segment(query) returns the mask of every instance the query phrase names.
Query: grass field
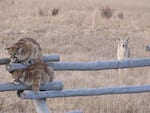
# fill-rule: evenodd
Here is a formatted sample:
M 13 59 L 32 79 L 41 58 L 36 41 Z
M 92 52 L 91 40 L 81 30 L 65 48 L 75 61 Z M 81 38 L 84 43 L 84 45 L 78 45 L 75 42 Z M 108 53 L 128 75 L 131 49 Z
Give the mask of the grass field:
M 0 0 L 0 49 L 1 47 L 0 57 L 6 57 L 7 55 L 4 48 L 9 47 L 19 39 L 26 36 L 36 39 L 40 44 L 43 50 L 44 55 L 51 54 L 59 54 L 61 58 L 61 61 L 95 61 L 116 59 L 117 41 L 119 38 L 124 39 L 127 35 L 129 38 L 129 45 L 132 58 L 149 57 L 150 53 L 145 51 L 145 46 L 150 44 L 150 4 L 149 0 L 82 0 L 12 0 Z M 117 95 L 86 97 L 63 98 L 47 99 L 47 100 L 51 113 L 63 113 L 67 111 L 80 110 L 86 113 L 150 113 L 150 93 L 145 93 L 145 94 Z M 118 70 L 98 71 L 94 72 L 94 71 L 87 72 L 75 71 L 55 72 L 55 79 L 63 81 L 65 89 L 102 87 L 121 86 L 133 85 L 150 84 L 149 67 L 145 68 L 141 68 L 122 70 L 122 75 L 119 75 Z M 0 113 L 36 113 L 31 100 L 22 100 L 16 96 L 16 92 L 0 92 Z M 9 73 L 5 71 L 5 66 L 1 66 L 0 71 L 1 71 L 0 82 L 11 82 L 12 79 Z M 108 7 L 112 9 L 112 16 L 110 19 L 102 18 L 101 13 L 103 7 Z M 59 8 L 59 12 L 55 17 L 51 13 L 54 8 Z M 123 14 L 123 18 L 121 20 L 118 16 L 119 12 Z

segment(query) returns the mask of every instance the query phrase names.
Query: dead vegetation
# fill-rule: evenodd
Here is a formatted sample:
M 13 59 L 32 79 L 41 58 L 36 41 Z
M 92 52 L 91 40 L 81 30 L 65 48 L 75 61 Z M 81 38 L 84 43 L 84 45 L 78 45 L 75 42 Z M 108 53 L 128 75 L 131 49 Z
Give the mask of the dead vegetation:
M 113 14 L 113 11 L 110 7 L 106 6 L 108 7 L 103 7 L 101 10 L 101 14 L 102 18 L 110 19 L 111 18 Z
M 3 109 L 4 103 L 5 98 L 0 98 L 0 111 Z
M 40 16 L 48 16 L 48 10 L 47 10 L 43 8 L 39 8 L 38 12 Z
M 59 9 L 55 8 L 52 10 L 52 16 L 56 16 L 59 12 Z
M 40 8 L 39 9 L 39 14 L 40 16 L 44 16 L 45 14 L 44 10 Z
M 19 100 L 16 104 L 16 108 L 18 108 L 18 112 L 21 113 L 26 113 L 27 111 L 27 107 L 28 103 L 27 102 L 23 102 L 22 99 L 20 102 Z
M 123 12 L 119 12 L 117 16 L 119 17 L 117 18 L 124 19 L 124 15 Z

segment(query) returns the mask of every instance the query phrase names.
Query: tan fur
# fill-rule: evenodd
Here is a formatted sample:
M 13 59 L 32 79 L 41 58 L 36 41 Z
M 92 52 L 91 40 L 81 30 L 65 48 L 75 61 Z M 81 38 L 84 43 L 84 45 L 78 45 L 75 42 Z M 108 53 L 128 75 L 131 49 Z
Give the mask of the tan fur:
M 128 58 L 129 58 L 130 54 L 130 50 L 128 46 L 128 42 L 129 38 L 124 39 L 126 40 L 120 40 L 118 44 L 117 53 L 117 59 L 120 60 L 124 60 Z
M 39 61 L 41 62 L 37 62 L 31 65 L 25 69 L 19 70 L 17 70 L 12 73 L 12 77 L 14 78 L 14 82 L 15 84 L 22 83 L 28 86 L 32 86 L 32 90 L 35 92 L 38 92 L 39 90 L 40 84 L 42 84 L 53 81 L 54 77 L 54 72 L 52 68 L 48 66 L 45 62 Z
M 36 62 L 41 60 L 42 56 L 42 52 L 40 46 L 34 39 L 30 38 L 23 38 L 21 39 L 16 43 L 10 47 L 8 48 L 6 48 L 9 55 L 10 55 L 11 61 L 11 62 L 27 64 L 32 64 Z

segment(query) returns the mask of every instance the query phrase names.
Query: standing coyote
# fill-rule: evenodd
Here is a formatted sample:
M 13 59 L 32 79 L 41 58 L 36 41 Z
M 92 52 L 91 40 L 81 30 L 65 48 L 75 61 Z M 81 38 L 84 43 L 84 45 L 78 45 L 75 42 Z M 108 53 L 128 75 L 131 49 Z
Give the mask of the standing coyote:
M 130 54 L 130 50 L 128 46 L 129 37 L 128 39 L 128 37 L 124 40 L 120 40 L 118 44 L 117 53 L 117 59 L 120 60 L 125 60 L 129 58 Z
M 128 46 L 129 37 L 128 39 L 128 37 L 124 40 L 120 40 L 118 44 L 117 53 L 117 59 L 120 60 L 125 60 L 129 58 L 130 54 L 130 50 Z M 119 74 L 122 74 L 120 68 L 119 70 Z
M 32 86 L 32 90 L 35 92 L 38 92 L 39 90 L 40 84 L 42 84 L 53 81 L 54 77 L 54 72 L 52 68 L 48 66 L 45 62 L 41 61 L 37 62 L 31 65 L 25 69 L 17 70 L 13 72 L 12 73 L 12 77 L 14 78 L 14 82 L 16 85 L 20 83 L 22 83 L 28 86 Z
M 16 43 L 10 47 L 6 48 L 7 52 L 9 55 L 12 63 L 19 63 L 28 64 L 32 64 L 36 62 L 41 60 L 42 58 L 42 53 L 40 45 L 33 39 L 31 38 L 23 38 L 21 39 Z

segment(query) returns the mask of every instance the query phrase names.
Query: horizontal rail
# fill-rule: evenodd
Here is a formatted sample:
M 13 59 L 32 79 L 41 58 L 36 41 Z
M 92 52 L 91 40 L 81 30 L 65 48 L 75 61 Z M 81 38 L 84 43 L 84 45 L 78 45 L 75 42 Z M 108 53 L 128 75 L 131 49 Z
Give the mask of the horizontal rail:
M 150 66 L 150 58 L 137 58 L 135 59 L 131 59 L 119 61 L 117 60 L 107 61 L 91 62 L 48 62 L 48 65 L 53 67 L 54 70 L 78 70 L 82 71 L 99 70 L 114 69 L 125 68 L 130 68 L 141 67 Z M 26 66 L 21 64 L 10 64 L 6 65 L 6 70 L 8 70 L 10 72 L 15 70 L 20 69 L 26 68 Z
M 64 97 L 68 97 L 83 96 L 96 96 L 100 95 L 117 94 L 124 94 L 139 93 L 150 92 L 150 85 L 145 85 L 141 86 L 135 86 L 119 87 L 103 88 L 96 88 L 80 89 L 73 89 L 69 90 L 53 91 L 48 91 L 40 92 L 36 94 L 35 94 L 32 92 L 24 92 L 20 94 L 20 97 L 23 99 L 31 99 L 48 98 Z
M 0 83 L 0 92 L 6 91 L 10 91 L 23 90 L 31 90 L 31 87 L 29 87 L 25 85 L 22 84 L 16 85 L 13 83 Z M 63 85 L 61 81 L 53 81 L 55 82 L 50 82 L 46 84 L 44 84 L 40 86 L 40 90 L 45 90 L 43 91 L 50 90 L 62 90 L 63 89 Z
M 43 61 L 46 62 L 51 62 L 60 61 L 60 59 L 59 55 L 54 54 L 50 54 L 52 55 L 43 56 Z M 10 59 L 8 58 L 0 58 L 0 65 L 2 65 L 10 63 Z
M 46 62 L 56 62 L 60 61 L 60 59 L 59 55 L 54 54 L 50 54 L 52 55 L 43 56 L 43 61 Z
M 10 61 L 10 59 L 8 58 L 0 58 L 0 65 L 8 64 Z

